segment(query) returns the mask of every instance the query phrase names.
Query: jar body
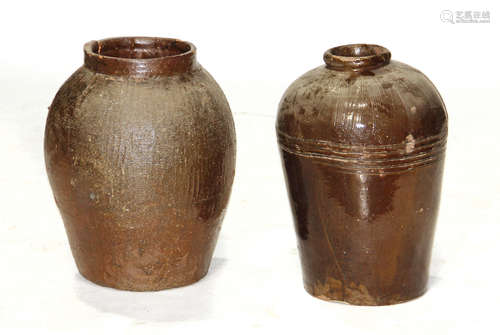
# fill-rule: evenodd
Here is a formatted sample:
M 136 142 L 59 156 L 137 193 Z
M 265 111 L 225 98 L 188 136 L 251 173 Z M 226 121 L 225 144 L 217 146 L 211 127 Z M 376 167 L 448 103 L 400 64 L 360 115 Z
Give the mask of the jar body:
M 438 212 L 447 128 L 447 115 L 441 99 L 434 87 L 423 74 L 407 65 L 394 61 L 375 69 L 356 71 L 331 69 L 327 66 L 319 67 L 307 73 L 292 84 L 281 100 L 277 123 L 277 132 L 297 236 L 305 289 L 315 297 L 361 305 L 384 305 L 402 302 L 418 297 L 425 292 L 427 282 L 435 225 Z
M 117 76 L 100 73 L 84 66 L 76 71 L 59 90 L 50 108 L 45 131 L 45 160 L 50 183 L 64 222 L 73 255 L 80 273 L 86 278 L 100 285 L 135 291 L 157 290 L 186 285 L 197 281 L 207 273 L 231 190 L 235 164 L 235 136 L 232 115 L 223 93 L 209 74 L 200 66 L 175 75 L 138 77 L 123 75 Z

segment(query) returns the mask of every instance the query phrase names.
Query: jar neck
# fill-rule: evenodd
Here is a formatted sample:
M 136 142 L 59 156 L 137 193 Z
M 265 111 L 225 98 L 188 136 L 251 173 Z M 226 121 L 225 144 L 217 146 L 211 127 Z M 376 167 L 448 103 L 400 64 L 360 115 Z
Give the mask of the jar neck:
M 391 55 L 390 51 L 382 46 L 367 44 L 350 44 L 332 48 L 326 51 L 323 57 L 326 64 L 327 68 L 339 71 L 360 71 L 376 69 L 386 65 L 390 63 Z
M 87 42 L 84 46 L 84 65 L 89 69 L 96 72 L 108 75 L 139 77 L 147 77 L 166 76 L 184 73 L 191 71 L 197 66 L 196 57 L 196 49 L 194 45 L 188 42 L 175 39 L 165 38 L 137 37 L 119 37 Z

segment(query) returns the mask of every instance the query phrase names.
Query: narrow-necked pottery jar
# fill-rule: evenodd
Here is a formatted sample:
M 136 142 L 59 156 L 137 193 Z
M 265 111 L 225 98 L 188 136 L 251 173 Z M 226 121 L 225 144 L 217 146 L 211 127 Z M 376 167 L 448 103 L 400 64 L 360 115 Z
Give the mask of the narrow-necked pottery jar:
M 386 48 L 376 45 L 355 44 L 336 47 L 326 51 L 324 55 L 325 64 L 308 72 L 295 81 L 288 89 L 280 102 L 277 123 L 277 132 L 295 225 L 306 291 L 318 298 L 345 302 L 357 305 L 383 305 L 399 303 L 418 297 L 425 292 L 428 279 L 432 245 L 439 204 L 447 130 L 447 113 L 439 93 L 427 77 L 419 71 L 405 64 L 391 60 L 391 54 Z

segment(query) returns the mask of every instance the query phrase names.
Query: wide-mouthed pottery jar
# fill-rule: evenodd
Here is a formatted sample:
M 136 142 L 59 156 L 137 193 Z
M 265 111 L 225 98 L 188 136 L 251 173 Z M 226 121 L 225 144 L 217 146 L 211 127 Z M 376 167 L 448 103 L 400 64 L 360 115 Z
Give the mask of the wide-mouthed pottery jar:
M 158 290 L 186 285 L 196 282 L 207 273 L 230 194 L 235 168 L 235 132 L 231 111 L 223 93 L 212 77 L 196 61 L 196 48 L 190 43 L 170 38 L 126 37 L 88 42 L 84 47 L 85 63 L 61 87 L 49 109 L 45 134 L 45 158 L 47 171 L 55 199 L 63 219 L 76 265 L 84 277 L 100 285 L 135 291 Z
M 439 93 L 426 76 L 416 69 L 391 59 L 390 52 L 379 45 L 353 44 L 330 49 L 324 53 L 325 64 L 308 72 L 295 81 L 287 90 L 280 103 L 277 121 L 277 131 L 298 241 L 305 289 L 312 295 L 321 299 L 341 301 L 358 305 L 384 305 L 402 302 L 421 296 L 426 290 L 434 231 L 439 204 L 447 130 L 447 113 Z

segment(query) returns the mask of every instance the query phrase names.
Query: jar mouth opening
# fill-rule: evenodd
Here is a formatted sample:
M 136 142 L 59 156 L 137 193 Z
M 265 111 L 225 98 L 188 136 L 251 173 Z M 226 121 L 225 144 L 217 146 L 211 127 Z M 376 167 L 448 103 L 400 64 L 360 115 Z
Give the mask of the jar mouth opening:
M 172 74 L 181 73 L 192 70 L 196 65 L 195 55 L 196 49 L 192 43 L 172 38 L 146 37 L 117 37 L 88 42 L 84 46 L 85 62 L 85 66 L 90 69 L 103 74 L 118 75 L 137 76 L 141 77 L 148 76 L 170 75 Z
M 194 47 L 191 43 L 169 38 L 141 37 L 120 37 L 118 38 L 112 38 L 88 42 L 85 46 L 85 50 L 88 54 L 102 58 L 106 57 L 130 60 L 136 59 L 137 60 L 154 59 L 159 58 L 181 56 L 194 52 Z
M 338 70 L 352 70 L 354 71 L 364 69 L 374 69 L 386 65 L 390 62 L 391 54 L 389 50 L 382 46 L 371 44 L 350 44 L 346 45 L 338 46 L 327 50 L 324 54 L 324 60 L 327 66 L 327 67 Z

